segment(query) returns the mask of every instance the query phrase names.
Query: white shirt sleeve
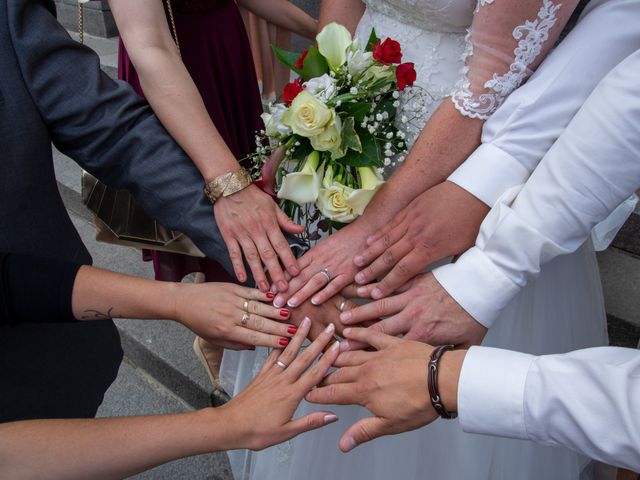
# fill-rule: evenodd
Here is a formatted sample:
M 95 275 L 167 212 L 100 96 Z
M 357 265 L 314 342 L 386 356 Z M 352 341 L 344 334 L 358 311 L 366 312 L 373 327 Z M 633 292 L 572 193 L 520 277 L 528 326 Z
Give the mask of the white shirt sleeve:
M 526 84 L 514 91 L 487 121 L 483 129 L 482 144 L 448 179 L 492 207 L 509 187 L 523 184 L 598 83 L 608 72 L 640 46 L 640 30 L 633 18 L 640 17 L 640 5 L 636 1 L 592 0 L 585 9 L 579 21 L 573 30 L 554 51 L 550 53 Z
M 461 426 L 466 432 L 501 436 L 529 440 L 546 445 L 564 446 L 606 463 L 640 472 L 640 350 L 609 347 L 592 348 L 560 355 L 536 356 L 485 347 L 472 347 L 465 358 L 458 386 L 458 409 Z
M 623 61 L 602 80 L 552 147 L 519 193 L 514 189 L 499 200 L 481 226 L 476 244 L 455 263 L 434 270 L 434 275 L 448 293 L 480 323 L 488 327 L 507 304 L 526 284 L 529 278 L 538 274 L 542 265 L 558 255 L 573 252 L 589 237 L 592 228 L 640 186 L 640 83 L 637 76 L 640 71 L 640 49 Z

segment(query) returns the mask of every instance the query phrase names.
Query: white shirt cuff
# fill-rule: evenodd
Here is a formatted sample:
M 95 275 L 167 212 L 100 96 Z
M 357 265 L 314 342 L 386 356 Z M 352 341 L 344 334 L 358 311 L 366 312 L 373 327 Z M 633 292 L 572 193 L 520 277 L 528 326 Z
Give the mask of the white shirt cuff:
M 473 247 L 466 252 L 454 263 L 439 267 L 433 270 L 435 278 L 447 292 L 464 310 L 485 327 L 489 328 L 504 308 L 518 292 L 521 289 L 499 270 L 487 255 L 479 247 Z
M 494 206 L 503 193 L 511 187 L 525 183 L 531 172 L 512 156 L 503 150 L 490 143 L 486 143 L 479 146 L 468 158 L 464 163 L 449 176 L 448 180 L 458 185 L 482 201 L 490 207 Z M 486 176 L 489 171 L 491 176 Z
M 525 388 L 528 372 L 536 357 L 528 354 L 486 347 L 472 347 L 465 357 L 458 385 L 458 412 L 461 426 L 465 432 L 492 435 L 522 439 L 528 439 L 524 413 Z

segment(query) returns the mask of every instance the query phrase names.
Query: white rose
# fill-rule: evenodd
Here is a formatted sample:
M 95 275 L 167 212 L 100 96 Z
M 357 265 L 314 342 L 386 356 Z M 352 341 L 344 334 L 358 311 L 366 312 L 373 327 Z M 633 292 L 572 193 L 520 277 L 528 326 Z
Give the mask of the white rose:
M 317 99 L 313 95 L 306 91 L 301 91 L 293 101 L 291 105 L 282 116 L 281 120 L 284 125 L 291 127 L 294 133 L 306 137 L 311 137 L 322 133 L 326 127 L 334 120 L 335 112 Z
M 342 140 L 341 131 L 342 133 L 342 123 L 339 116 L 335 115 L 334 121 L 321 133 L 313 137 L 310 137 L 310 143 L 315 150 L 322 151 L 330 151 L 335 154 L 333 158 L 338 158 L 338 153 Z
M 289 173 L 283 178 L 281 186 L 277 194 L 278 198 L 292 201 L 302 206 L 307 203 L 314 202 L 318 198 L 321 182 L 321 177 L 317 170 L 320 158 L 319 153 L 315 151 L 309 154 L 301 171 Z
M 311 79 L 305 83 L 305 90 L 312 94 L 319 100 L 324 103 L 326 103 L 336 95 L 337 91 L 336 80 L 328 74 L 323 74 L 325 75 Z
M 270 107 L 270 112 L 261 114 L 265 127 L 265 131 L 267 135 L 273 137 L 282 135 L 283 136 L 291 134 L 292 129 L 282 123 L 282 117 L 287 110 L 287 107 L 283 104 L 278 103 Z
M 392 80 L 395 76 L 394 70 L 390 66 L 382 65 L 374 65 L 368 68 L 363 76 L 363 81 L 368 82 L 375 82 L 379 80 Z
M 337 23 L 333 22 L 325 26 L 322 30 L 316 37 L 319 51 L 326 59 L 330 68 L 335 71 L 345 64 L 346 60 L 346 52 L 352 43 L 352 38 L 350 32 L 343 26 Z
M 347 53 L 347 66 L 349 74 L 355 77 L 359 75 L 373 64 L 373 58 L 371 52 L 366 52 L 358 46 L 360 42 L 356 39 Z

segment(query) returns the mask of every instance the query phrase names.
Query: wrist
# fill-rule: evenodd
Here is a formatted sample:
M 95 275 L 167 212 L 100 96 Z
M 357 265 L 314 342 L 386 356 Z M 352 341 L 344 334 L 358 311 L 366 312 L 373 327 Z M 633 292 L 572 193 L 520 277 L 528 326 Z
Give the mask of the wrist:
M 237 193 L 251 186 L 253 181 L 248 171 L 242 167 L 240 167 L 232 171 L 223 174 L 206 183 L 204 190 L 205 194 L 211 202 L 213 205 L 220 199 Z
M 444 407 L 450 412 L 457 412 L 458 408 L 458 387 L 461 370 L 467 350 L 454 350 L 445 353 L 440 360 L 438 380 L 438 385 Z

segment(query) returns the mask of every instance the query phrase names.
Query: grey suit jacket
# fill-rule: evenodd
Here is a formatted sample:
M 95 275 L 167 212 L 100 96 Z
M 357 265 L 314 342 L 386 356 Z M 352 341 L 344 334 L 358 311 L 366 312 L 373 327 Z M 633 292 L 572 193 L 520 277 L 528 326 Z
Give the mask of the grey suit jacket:
M 100 71 L 98 55 L 71 39 L 56 19 L 53 0 L 1 0 L 0 5 L 0 251 L 37 255 L 89 263 L 91 259 L 67 213 L 57 189 L 53 166 L 51 143 L 110 186 L 130 189 L 145 209 L 165 225 L 187 233 L 205 254 L 217 260 L 230 270 L 230 263 L 209 203 L 202 193 L 203 180 L 190 160 L 168 135 L 151 110 L 126 84 L 113 81 Z M 115 376 L 121 356 L 117 333 L 112 322 L 81 322 L 67 325 L 24 325 L 0 330 L 0 420 L 41 417 L 89 416 L 94 414 L 104 392 Z

